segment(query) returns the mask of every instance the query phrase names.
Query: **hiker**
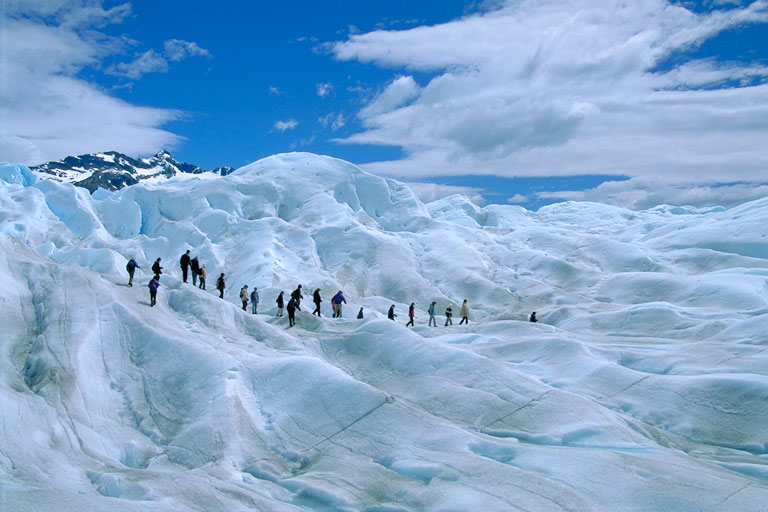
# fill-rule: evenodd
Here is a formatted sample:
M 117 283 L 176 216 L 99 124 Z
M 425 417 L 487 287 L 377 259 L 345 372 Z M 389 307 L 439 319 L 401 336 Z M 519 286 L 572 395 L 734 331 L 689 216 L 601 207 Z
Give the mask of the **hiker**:
M 434 300 L 430 305 L 428 309 L 429 319 L 429 326 L 437 326 L 435 316 L 435 307 L 436 303 Z
M 134 273 L 136 268 L 141 268 L 136 262 L 134 258 L 132 256 L 127 263 L 126 267 L 127 273 L 128 271 L 129 277 L 128 286 L 132 286 L 132 282 L 134 277 Z
M 199 272 L 200 283 L 199 286 L 200 289 L 205 290 L 206 288 L 206 277 L 207 275 L 206 270 L 206 266 L 207 265 L 203 264 Z
M 155 274 L 148 284 L 150 296 L 150 306 L 153 307 L 156 303 L 156 298 L 158 289 L 160 284 L 159 281 L 160 276 Z
M 341 304 L 347 302 L 341 290 L 332 298 L 333 318 L 338 318 L 342 317 L 342 308 Z
M 180 257 L 180 264 L 183 278 L 183 282 L 186 283 L 188 276 L 188 272 L 191 261 L 190 256 L 190 250 L 188 250 Z
M 295 326 L 295 311 L 299 308 L 299 304 L 293 296 L 288 302 L 287 309 L 289 321 L 289 327 Z
M 361 307 L 357 315 L 357 319 L 363 319 L 364 317 L 363 311 L 363 307 Z
M 319 288 L 314 291 L 313 296 L 313 301 L 315 305 L 315 310 L 312 312 L 313 316 L 316 312 L 319 318 L 321 315 L 320 305 L 322 301 L 320 294 L 320 290 Z
M 452 308 L 451 304 L 449 304 L 445 311 L 446 320 L 444 326 L 452 325 Z
M 197 286 L 197 279 L 199 275 L 200 271 L 200 266 L 199 261 L 197 255 L 190 260 L 190 269 L 192 274 L 192 278 L 193 286 Z
M 248 289 L 248 285 L 246 283 L 241 289 L 240 296 L 242 303 L 242 310 L 246 312 L 247 308 L 249 296 Z
M 536 313 L 535 311 L 531 313 L 529 320 L 532 323 L 537 323 L 538 321 L 537 316 L 536 318 Z
M 408 314 L 409 318 L 409 322 L 405 325 L 408 326 L 414 326 L 415 307 L 415 303 L 411 303 L 409 307 L 409 311 Z
M 469 312 L 468 310 L 467 299 L 464 299 L 460 312 L 461 317 L 462 315 L 462 320 L 461 320 L 459 325 L 466 323 L 468 324 L 468 316 Z
M 389 308 L 388 315 L 387 314 L 389 320 L 395 320 L 396 316 L 397 316 L 394 312 L 395 305 L 394 304 Z
M 302 298 L 303 300 L 303 296 L 301 292 L 302 285 L 300 283 L 297 288 L 291 293 L 291 298 L 295 299 L 296 303 L 296 307 L 300 310 L 300 303 Z
M 220 298 L 223 298 L 226 285 L 224 277 L 226 276 L 222 272 L 217 280 L 216 286 L 217 290 L 220 292 Z
M 281 290 L 276 300 L 277 306 L 277 312 L 276 316 L 278 317 L 282 317 L 283 315 L 284 301 L 284 292 L 282 291 Z
M 257 314 L 257 308 L 259 301 L 259 296 L 257 287 L 254 287 L 253 291 L 251 292 L 250 296 L 252 307 L 252 314 Z
M 161 259 L 159 256 L 153 264 L 151 268 L 154 274 L 158 276 L 162 274 L 162 269 L 164 268 L 160 265 Z

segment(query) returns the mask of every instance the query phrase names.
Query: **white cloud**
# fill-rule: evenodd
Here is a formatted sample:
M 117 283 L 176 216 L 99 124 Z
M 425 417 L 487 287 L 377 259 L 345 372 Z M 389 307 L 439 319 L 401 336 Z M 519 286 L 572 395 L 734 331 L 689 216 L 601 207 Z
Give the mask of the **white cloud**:
M 576 191 L 540 192 L 535 195 L 540 198 L 549 198 L 579 201 L 591 201 L 612 204 L 635 210 L 647 209 L 661 204 L 688 205 L 698 207 L 722 206 L 728 208 L 753 200 L 768 196 L 768 183 L 730 183 L 726 184 L 678 183 L 671 183 L 662 178 L 634 178 L 629 180 L 604 182 L 596 188 Z
M 175 39 L 165 41 L 164 45 L 165 55 L 170 61 L 177 62 L 187 58 L 200 56 L 201 57 L 212 58 L 211 53 L 207 50 L 200 47 L 194 42 Z
M 0 61 L 0 75 L 6 77 L 0 95 L 0 159 L 32 165 L 74 154 L 108 150 L 116 150 L 135 155 L 151 153 L 163 147 L 171 147 L 179 141 L 179 137 L 159 128 L 165 123 L 179 117 L 180 113 L 173 110 L 138 107 L 112 97 L 100 88 L 92 85 L 76 76 L 86 66 L 97 68 L 105 55 L 104 36 L 94 31 L 93 27 L 121 19 L 128 10 L 124 5 L 108 10 L 102 10 L 99 2 L 42 1 L 16 2 L 5 0 L 3 15 L 3 57 Z M 90 24 L 84 31 L 78 30 L 84 24 Z M 111 48 L 112 41 L 108 39 L 106 47 Z
M 274 129 L 280 132 L 284 132 L 290 130 L 292 130 L 298 126 L 298 121 L 294 119 L 289 119 L 285 121 L 277 121 L 274 125 Z
M 353 35 L 332 47 L 336 58 L 434 75 L 422 88 L 409 76 L 400 76 L 359 113 L 365 129 L 343 141 L 349 143 L 401 146 L 407 155 L 404 159 L 367 165 L 373 172 L 397 176 L 456 175 L 482 173 L 515 176 L 602 174 L 718 180 L 727 172 L 729 180 L 753 181 L 765 176 L 768 163 L 768 68 L 758 60 L 734 64 L 685 59 L 686 51 L 725 30 L 750 23 L 768 23 L 768 2 L 759 0 L 746 6 L 698 14 L 663 0 L 507 0 L 498 9 L 438 25 Z M 656 71 L 656 66 L 672 55 L 679 64 L 666 72 Z
M 269 89 L 270 94 L 277 95 L 283 94 L 282 93 L 282 91 L 276 86 L 270 86 Z
M 339 112 L 340 113 L 330 113 L 324 116 L 319 118 L 318 121 L 321 125 L 325 127 L 330 127 L 334 132 L 346 125 L 346 119 L 343 113 Z
M 526 203 L 530 200 L 527 196 L 520 194 L 515 194 L 515 195 L 507 199 L 508 204 L 509 203 L 515 204 L 522 203 Z
M 361 118 L 374 118 L 377 116 L 382 116 L 403 105 L 418 96 L 419 92 L 419 87 L 411 76 L 403 76 L 397 78 L 387 85 L 382 93 L 360 112 Z
M 316 86 L 317 95 L 322 98 L 325 98 L 333 92 L 334 86 L 330 83 L 317 83 Z
M 168 71 L 169 67 L 167 60 L 153 50 L 148 50 L 136 58 L 133 62 L 127 63 L 119 63 L 112 66 L 106 71 L 119 76 L 124 76 L 133 80 L 137 80 L 145 74 L 156 72 L 164 73 Z

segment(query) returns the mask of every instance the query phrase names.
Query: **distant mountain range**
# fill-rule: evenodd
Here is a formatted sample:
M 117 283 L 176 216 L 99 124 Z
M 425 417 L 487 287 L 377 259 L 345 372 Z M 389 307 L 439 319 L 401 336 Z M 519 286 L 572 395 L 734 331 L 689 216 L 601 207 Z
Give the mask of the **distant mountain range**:
M 117 152 L 108 152 L 66 157 L 61 160 L 31 167 L 31 169 L 49 179 L 70 183 L 87 189 L 92 193 L 99 188 L 113 191 L 147 180 L 164 180 L 179 174 L 198 174 L 209 173 L 223 176 L 235 171 L 231 166 L 220 167 L 213 170 L 207 170 L 195 165 L 176 161 L 167 151 L 163 150 L 150 158 L 136 159 Z

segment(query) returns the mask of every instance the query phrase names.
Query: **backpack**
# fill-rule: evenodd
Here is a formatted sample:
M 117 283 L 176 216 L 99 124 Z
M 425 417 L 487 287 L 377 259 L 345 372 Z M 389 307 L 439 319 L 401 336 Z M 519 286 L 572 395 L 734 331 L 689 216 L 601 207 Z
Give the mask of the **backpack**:
M 131 273 L 134 269 L 135 270 L 136 265 L 134 261 L 133 260 L 129 260 L 126 266 L 126 270 Z

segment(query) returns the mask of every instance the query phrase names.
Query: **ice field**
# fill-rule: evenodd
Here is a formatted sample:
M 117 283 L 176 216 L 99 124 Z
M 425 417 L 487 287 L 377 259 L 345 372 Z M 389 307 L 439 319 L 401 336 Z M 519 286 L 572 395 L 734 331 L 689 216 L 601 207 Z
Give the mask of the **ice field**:
M 516 206 L 477 207 L 459 195 L 423 205 L 405 184 L 371 175 L 344 161 L 297 152 L 263 159 L 222 178 L 184 177 L 93 194 L 68 184 L 39 180 L 23 166 L 0 165 L 0 418 L 0 510 L 5 511 L 494 511 L 768 510 L 768 197 L 727 210 L 661 206 L 641 212 L 593 203 L 559 203 L 532 212 Z M 207 291 L 182 283 L 178 260 L 187 248 L 208 266 Z M 275 297 L 302 284 L 305 298 L 295 328 L 275 315 Z M 157 307 L 149 308 L 149 267 L 160 256 L 164 267 Z M 238 292 L 245 283 L 260 290 L 260 314 L 241 311 Z M 347 298 L 342 319 L 331 319 L 330 298 L 341 289 Z M 133 288 L 127 286 L 126 260 L 133 255 L 140 265 Z M 311 316 L 313 289 L 323 292 L 323 318 Z M 214 289 L 218 274 L 226 272 L 227 288 L 223 301 Z M 426 308 L 436 300 L 438 327 L 428 327 Z M 470 305 L 469 325 L 458 325 L 462 299 Z M 416 303 L 416 327 L 405 327 L 409 303 Z M 455 325 L 444 328 L 443 311 L 452 303 Z M 385 318 L 391 304 L 396 305 L 397 321 Z M 541 323 L 526 321 L 535 310 Z M 354 318 L 363 306 L 365 320 Z

